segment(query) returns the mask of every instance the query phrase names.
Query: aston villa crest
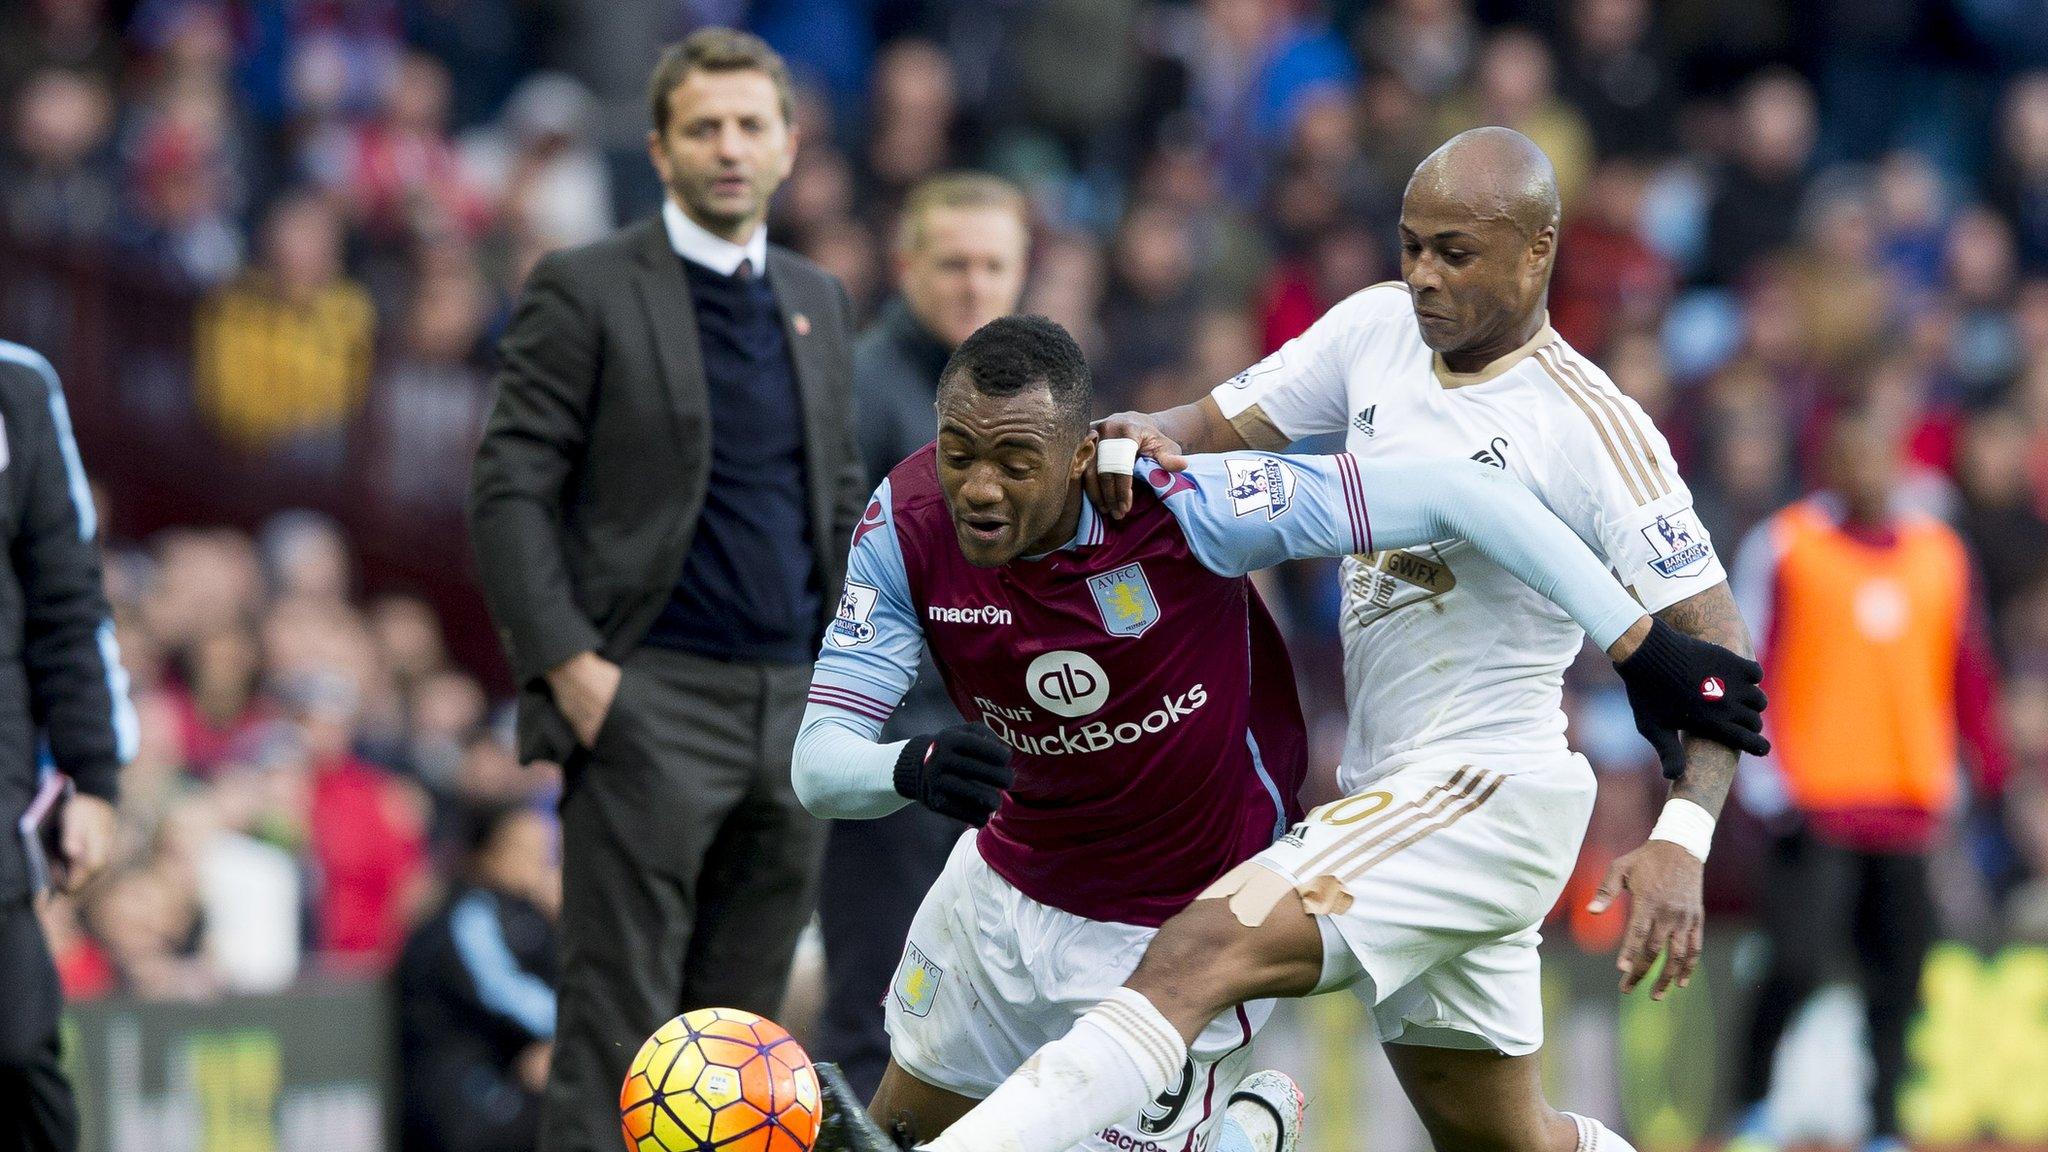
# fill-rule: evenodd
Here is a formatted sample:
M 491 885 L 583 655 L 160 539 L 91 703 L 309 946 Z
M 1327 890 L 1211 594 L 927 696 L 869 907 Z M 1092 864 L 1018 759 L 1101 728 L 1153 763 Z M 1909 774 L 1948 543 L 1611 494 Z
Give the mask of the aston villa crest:
M 1106 630 L 1110 635 L 1139 637 L 1160 619 L 1160 609 L 1139 563 L 1133 563 L 1104 574 L 1091 577 L 1088 582 Z

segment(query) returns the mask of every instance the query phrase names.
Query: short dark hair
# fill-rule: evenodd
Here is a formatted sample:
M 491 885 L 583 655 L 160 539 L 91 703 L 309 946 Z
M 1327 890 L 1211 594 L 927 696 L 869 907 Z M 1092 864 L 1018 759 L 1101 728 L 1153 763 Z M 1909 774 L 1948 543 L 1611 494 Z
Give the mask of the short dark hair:
M 656 134 L 665 134 L 669 120 L 669 96 L 695 72 L 759 71 L 774 83 L 785 124 L 795 123 L 795 95 L 790 72 L 784 59 L 762 39 L 750 33 L 723 27 L 706 27 L 665 49 L 650 79 L 648 93 L 651 120 Z
M 1008 397 L 1042 385 L 1047 388 L 1070 431 L 1085 431 L 1092 406 L 1092 380 L 1084 355 L 1072 337 L 1059 323 L 1040 315 L 1013 315 L 992 320 L 971 334 L 953 353 L 940 377 L 941 388 L 957 383 L 969 385 L 984 395 Z

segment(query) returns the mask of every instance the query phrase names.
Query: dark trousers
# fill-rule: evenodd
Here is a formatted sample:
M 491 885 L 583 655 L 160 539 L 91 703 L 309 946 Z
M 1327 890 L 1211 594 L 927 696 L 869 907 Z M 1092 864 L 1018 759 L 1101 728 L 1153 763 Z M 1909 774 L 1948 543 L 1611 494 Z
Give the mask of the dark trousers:
M 914 915 L 967 825 L 913 804 L 883 819 L 832 823 L 819 902 L 819 915 L 825 950 L 827 991 L 814 1058 L 837 1061 L 862 1100 L 873 1096 L 890 1056 L 882 1003 L 890 985 Z
M 1887 1138 L 1898 1134 L 1896 1103 L 1905 1065 L 1907 1027 L 1920 1002 L 1920 973 L 1935 927 L 1924 855 L 1867 853 L 1828 844 L 1803 831 L 1775 842 L 1767 863 L 1761 913 L 1772 956 L 1753 1011 L 1738 1088 L 1746 1106 L 1768 1095 L 1774 1052 L 1793 1016 L 1829 974 L 1829 961 L 1847 950 L 1853 954 L 1867 1009 L 1875 1077 L 1872 1089 L 1873 1135 Z
M 59 1023 L 62 1007 L 61 987 L 40 923 L 27 896 L 0 901 L 0 989 L 4 989 L 4 1007 L 0 1007 L 0 1118 L 0 1152 L 71 1152 L 78 1144 L 78 1120 L 74 1098 L 59 1065 Z
M 790 783 L 790 757 L 810 681 L 810 666 L 724 663 L 657 649 L 641 649 L 626 660 L 619 692 L 591 750 L 576 755 L 562 807 L 564 876 L 557 1034 L 538 1145 L 545 1152 L 617 1152 L 621 1137 L 616 1102 L 628 1065 L 647 1036 L 673 1015 L 698 1007 L 736 1007 L 772 1017 L 779 1010 L 797 937 L 810 916 L 826 826 L 803 810 Z

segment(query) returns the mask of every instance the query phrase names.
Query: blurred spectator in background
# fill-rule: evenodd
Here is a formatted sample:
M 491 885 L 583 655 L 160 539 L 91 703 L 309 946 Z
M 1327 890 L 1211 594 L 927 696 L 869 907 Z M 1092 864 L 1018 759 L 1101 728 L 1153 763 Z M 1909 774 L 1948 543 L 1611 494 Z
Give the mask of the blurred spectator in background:
M 262 654 L 256 637 L 246 624 L 237 622 L 220 625 L 199 636 L 173 656 L 176 678 L 165 694 L 176 713 L 185 767 L 200 779 L 208 779 L 241 752 L 271 718 L 273 711 L 261 685 Z
M 385 357 L 369 402 L 369 436 L 377 446 L 377 464 L 370 470 L 385 499 L 396 508 L 454 512 L 460 508 L 460 493 L 489 408 L 491 397 L 485 336 L 493 301 L 467 243 L 453 235 L 417 247 L 406 305 L 397 320 L 397 347 Z
M 1561 200 L 1567 212 L 1572 211 L 1593 161 L 1592 140 L 1582 116 L 1570 105 L 1559 100 L 1554 89 L 1554 64 L 1549 46 L 1528 29 L 1511 27 L 1491 33 L 1481 50 L 1470 89 L 1447 103 L 1438 123 L 1440 137 L 1447 138 L 1467 129 L 1487 124 L 1513 128 L 1532 138 L 1553 161 Z
M 240 282 L 214 293 L 197 312 L 195 338 L 195 392 L 200 410 L 225 439 L 244 449 L 268 449 L 293 441 L 330 441 L 356 412 L 368 389 L 375 322 L 368 294 L 343 272 L 340 224 L 324 201 L 311 193 L 297 193 L 274 205 L 264 217 L 261 264 Z
M 1946 269 L 1950 300 L 1952 329 L 1949 361 L 1944 367 L 1964 397 L 1982 400 L 2004 384 L 2021 367 L 2018 337 L 2012 312 L 2017 284 L 2017 262 L 2012 225 L 1987 207 L 1975 206 L 1960 213 L 1949 229 Z
M 246 154 L 225 77 L 196 71 L 160 74 L 160 83 L 130 119 L 122 143 L 128 186 L 119 241 L 130 257 L 171 284 L 185 290 L 209 289 L 233 276 L 242 266 L 245 245 L 237 213 L 250 190 Z
M 1890 411 L 1872 402 L 1842 410 L 1826 439 L 1827 491 L 1781 511 L 1743 543 L 1735 571 L 1746 614 L 1762 639 L 1759 652 L 1773 696 L 1766 729 L 1774 747 L 1769 760 L 1745 760 L 1740 797 L 1775 832 L 1762 889 L 1762 921 L 1772 952 L 1749 1026 L 1738 1089 L 1744 1109 L 1737 1138 L 1743 1149 L 1780 1143 L 1765 1105 L 1779 1041 L 1804 1001 L 1819 988 L 1836 953 L 1854 954 L 1866 1006 L 1873 1063 L 1871 1148 L 1902 1148 L 1896 1098 L 1906 1067 L 1906 1029 L 1920 1002 L 1920 967 L 1938 929 L 1929 883 L 1927 855 L 1969 796 L 1958 773 L 1959 760 L 1970 763 L 1980 797 L 1996 797 L 2008 769 L 1998 726 L 1996 679 L 1976 580 L 1960 537 L 1937 519 L 1900 507 L 1899 430 Z
M 5 215 L 5 228 L 18 238 L 34 243 L 96 245 L 110 238 L 115 228 L 118 197 L 114 172 L 105 148 L 111 136 L 114 110 L 113 95 L 102 79 L 84 74 L 52 68 L 37 72 L 7 106 L 11 111 L 9 148 L 0 153 L 0 213 Z
M 1700 279 L 1707 284 L 1737 286 L 1750 262 L 1771 255 L 1793 238 L 1809 175 L 1808 166 L 1817 130 L 1813 97 L 1807 83 L 1795 73 L 1783 68 L 1767 70 L 1748 82 L 1740 94 L 1732 136 L 1733 159 L 1718 172 L 1708 212 Z
M 1098 406 L 1118 411 L 1128 406 L 1128 397 L 1154 374 L 1172 369 L 1178 362 L 1200 304 L 1196 259 L 1189 221 L 1182 211 L 1162 200 L 1135 204 L 1125 216 L 1111 245 L 1109 289 L 1101 311 L 1105 346 L 1100 350 L 1095 379 Z
M 1600 158 L 1624 156 L 1646 161 L 1659 160 L 1677 147 L 1676 126 L 1679 102 L 1678 79 L 1669 57 L 1655 40 L 1654 15 L 1649 0 L 1572 0 L 1566 20 L 1567 39 L 1563 52 L 1560 86 L 1567 100 L 1583 114 L 1594 152 Z
M 497 0 L 420 0 L 402 6 L 406 43 L 436 58 L 453 81 L 451 119 L 455 127 L 466 130 L 494 116 L 525 75 L 539 45 L 534 43 L 537 24 L 546 17 L 536 6 Z
M 1815 367 L 1832 378 L 1852 377 L 1856 361 L 1869 358 L 1892 325 L 1893 283 L 1880 266 L 1875 217 L 1867 191 L 1857 181 L 1817 182 L 1808 194 L 1799 221 L 1796 242 L 1782 265 L 1802 342 Z
M 589 243 L 609 231 L 613 222 L 613 194 L 610 173 L 594 135 L 595 102 L 587 90 L 573 78 L 557 73 L 538 73 L 523 80 L 512 93 L 497 124 L 465 135 L 460 145 L 465 177 L 484 195 L 502 206 L 505 226 L 516 235 L 550 249 Z
M 374 247 L 396 249 L 414 232 L 431 235 L 451 231 L 467 237 L 478 233 L 487 221 L 489 205 L 470 189 L 447 131 L 452 84 L 446 68 L 430 56 L 414 52 L 405 54 L 387 74 L 376 117 L 358 123 L 335 122 L 310 144 L 309 169 L 322 185 L 336 190 L 349 222 Z
M 86 74 L 110 82 L 117 73 L 120 59 L 120 39 L 112 24 L 104 0 L 29 0 L 11 6 L 0 18 L 0 107 L 14 106 L 21 85 L 44 67 L 56 67 Z
M 958 110 L 956 89 L 949 59 L 935 44 L 924 40 L 902 40 L 885 47 L 874 60 L 873 92 L 864 169 L 866 186 L 861 197 L 876 223 L 886 227 L 913 184 L 954 165 Z
M 893 258 L 899 292 L 853 348 L 854 393 L 860 445 L 870 487 L 877 487 L 893 467 L 935 438 L 937 382 L 953 350 L 984 323 L 1015 311 L 1022 293 L 1030 244 L 1028 207 L 1020 190 L 1005 180 L 981 174 L 946 174 L 926 180 L 910 190 L 899 221 Z M 818 900 L 827 971 L 826 1001 L 813 1049 L 821 1059 L 837 1061 L 862 1099 L 874 1094 L 890 1056 L 881 1005 L 914 914 L 966 825 L 914 804 L 882 819 L 832 822 Z M 893 740 L 957 725 L 960 719 L 928 658 L 915 686 L 885 727 L 881 739 Z
M 1445 95 L 1464 79 L 1477 48 L 1481 29 L 1464 0 L 1396 0 L 1371 7 L 1369 15 L 1358 23 L 1353 45 L 1359 58 L 1371 66 L 1398 74 L 1405 87 L 1428 101 Z
M 279 738 L 296 742 L 305 772 L 310 782 L 308 821 L 312 859 L 316 868 L 315 919 L 319 948 L 343 969 L 380 970 L 397 955 L 406 924 L 413 920 L 425 895 L 425 841 L 429 813 L 419 788 L 355 754 L 352 745 L 363 692 L 343 673 L 331 671 L 301 676 L 285 688 L 296 731 Z
M 457 881 L 442 908 L 412 931 L 397 965 L 396 990 L 403 1111 L 401 1146 L 409 1152 L 529 1152 L 537 1140 L 541 1089 L 545 1083 L 555 1029 L 556 946 L 554 921 L 559 901 L 552 830 L 545 818 L 528 807 L 500 806 L 473 810 Z
M 1325 92 L 1348 93 L 1356 87 L 1359 70 L 1338 37 L 1316 19 L 1304 17 L 1302 6 L 1275 0 L 1202 0 L 1192 8 L 1193 24 L 1174 46 L 1177 65 L 1185 72 L 1185 106 L 1200 126 L 1202 139 L 1227 196 L 1243 207 L 1255 203 L 1266 176 L 1270 141 L 1285 139 L 1304 106 Z
M 2024 420 L 2011 407 L 1999 406 L 1982 410 L 1967 420 L 1957 460 L 1957 478 L 1963 505 L 1957 523 L 1982 573 L 1995 637 L 2004 640 L 2004 622 L 2015 601 L 2048 574 L 2048 518 L 2028 483 L 2028 435 Z M 2048 371 L 2047 363 L 2033 371 Z
M 2034 72 L 2018 78 L 2005 95 L 2000 141 L 1989 184 L 1992 200 L 2013 223 L 2019 236 L 2020 256 L 2024 269 L 2031 275 L 2048 274 L 2048 72 Z
M 1592 172 L 1578 212 L 1569 216 L 1561 232 L 1550 298 L 1551 324 L 1575 347 L 1597 357 L 1604 355 L 1613 332 L 1655 324 L 1669 305 L 1676 289 L 1677 273 L 1671 261 L 1642 236 L 1641 219 L 1648 169 L 1629 157 L 1615 157 L 1601 162 Z

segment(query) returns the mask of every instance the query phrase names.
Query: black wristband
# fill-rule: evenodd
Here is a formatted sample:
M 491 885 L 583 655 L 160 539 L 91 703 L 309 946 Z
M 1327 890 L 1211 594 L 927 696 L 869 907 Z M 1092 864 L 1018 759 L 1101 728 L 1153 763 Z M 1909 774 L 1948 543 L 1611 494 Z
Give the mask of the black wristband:
M 919 735 L 908 740 L 895 762 L 892 779 L 894 789 L 900 796 L 922 803 L 924 799 L 924 769 L 929 751 L 934 742 L 933 735 Z

